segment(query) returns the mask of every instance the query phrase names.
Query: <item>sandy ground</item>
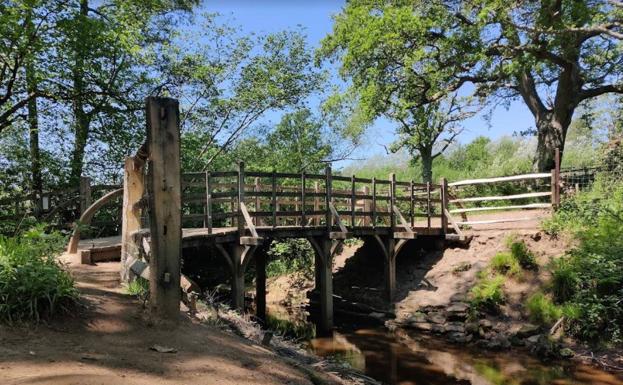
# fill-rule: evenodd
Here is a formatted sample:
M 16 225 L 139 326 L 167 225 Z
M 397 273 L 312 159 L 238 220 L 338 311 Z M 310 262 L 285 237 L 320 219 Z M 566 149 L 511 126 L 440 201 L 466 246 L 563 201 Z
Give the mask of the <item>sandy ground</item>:
M 197 322 L 180 313 L 181 322 L 178 327 L 150 326 L 141 315 L 140 304 L 119 287 L 118 263 L 104 263 L 97 266 L 72 265 L 85 306 L 78 314 L 46 325 L 13 327 L 0 326 L 0 384 L 79 384 L 83 385 L 144 384 L 313 384 L 309 372 L 289 363 L 269 350 L 237 336 Z M 155 344 L 176 348 L 178 353 L 159 353 L 148 349 Z

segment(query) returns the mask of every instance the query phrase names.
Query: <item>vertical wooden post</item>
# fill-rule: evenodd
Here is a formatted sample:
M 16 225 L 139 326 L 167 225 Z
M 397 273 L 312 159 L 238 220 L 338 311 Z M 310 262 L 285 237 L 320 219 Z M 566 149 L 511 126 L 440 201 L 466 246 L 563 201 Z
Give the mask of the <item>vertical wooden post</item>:
M 427 228 L 430 229 L 431 227 L 431 184 L 429 180 L 427 183 L 426 181 L 427 204 Z
M 318 194 L 320 190 L 318 181 L 314 181 L 314 193 L 316 194 L 314 197 L 314 213 L 315 211 L 314 218 L 314 225 L 319 227 L 320 223 L 320 219 L 318 215 L 315 214 L 320 210 L 320 204 L 319 199 L 317 195 Z
M 256 269 L 256 315 L 260 320 L 265 321 L 266 319 L 266 250 L 258 250 L 255 255 Z
M 555 150 L 555 158 L 554 156 L 555 166 L 552 170 L 552 175 L 551 188 L 552 192 L 551 197 L 552 209 L 555 210 L 559 207 L 560 203 L 560 151 L 557 147 Z
M 326 179 L 325 212 L 325 218 L 327 230 L 329 233 L 332 229 L 332 216 L 331 211 L 329 207 L 332 201 L 332 175 L 331 166 L 327 164 L 325 171 Z
M 144 169 L 144 161 L 130 157 L 125 158 L 123 186 L 124 189 L 123 196 L 121 246 L 121 278 L 122 282 L 128 282 L 130 278 L 129 269 L 129 263 L 138 252 L 132 238 L 132 234 L 141 228 L 141 209 L 137 204 L 143 197 L 145 188 L 143 171 Z
M 385 265 L 385 271 L 386 295 L 389 302 L 393 302 L 395 297 L 396 289 L 396 261 L 395 244 L 395 240 L 392 235 L 387 237 L 386 242 L 387 256 Z
M 238 166 L 238 179 L 237 183 L 238 189 L 238 194 L 237 217 L 237 224 L 239 235 L 240 237 L 244 233 L 245 227 L 245 221 L 242 212 L 242 204 L 244 204 L 245 194 L 244 195 L 245 186 L 244 163 L 243 161 L 239 161 Z
M 411 180 L 410 185 L 410 216 L 411 220 L 410 221 L 411 227 L 414 227 L 415 222 L 414 215 L 414 207 L 415 191 L 414 182 L 415 181 Z
M 393 232 L 395 225 L 395 218 L 394 207 L 396 200 L 396 188 L 395 182 L 396 184 L 396 178 L 394 173 L 390 173 L 390 185 L 389 216 L 390 222 L 389 226 Z
M 175 322 L 179 321 L 179 305 L 181 297 L 180 285 L 181 229 L 181 188 L 179 106 L 177 99 L 149 97 L 146 102 L 147 106 L 147 138 L 150 152 L 147 185 L 148 190 L 151 246 L 150 269 L 150 300 L 152 312 L 159 317 Z
M 374 176 L 372 179 L 372 227 L 374 228 L 376 227 L 377 219 L 377 212 L 376 214 L 377 206 L 376 198 L 377 192 L 376 179 Z
M 256 194 L 255 203 L 255 211 L 257 212 L 261 211 L 261 203 L 260 196 Z M 256 193 L 261 191 L 260 180 L 259 176 L 255 178 L 255 183 L 254 190 Z M 254 220 L 254 224 L 258 227 L 261 223 L 261 218 L 259 217 L 255 217 Z
M 212 210 L 211 177 L 210 172 L 206 170 L 205 177 L 206 201 L 206 217 L 205 221 L 208 229 L 208 234 L 212 234 Z
M 86 210 L 92 203 L 91 194 L 91 179 L 88 177 L 81 176 L 80 179 L 79 191 L 80 199 L 80 214 L 83 214 Z
M 367 197 L 362 201 L 364 202 L 363 207 L 363 211 L 367 213 L 371 212 L 371 201 L 367 198 L 370 194 L 370 189 L 368 185 L 364 185 L 363 188 L 362 193 Z M 370 218 L 367 214 L 363 216 L 363 226 L 369 226 L 370 224 Z
M 448 185 L 446 178 L 441 178 L 441 188 L 440 192 L 441 196 L 441 226 L 442 234 L 447 234 L 448 220 L 445 213 L 448 207 L 448 197 L 447 193 Z
M 356 195 L 356 189 L 355 191 L 356 183 L 355 181 L 356 179 L 355 175 L 352 175 L 351 180 L 351 227 L 355 227 L 355 215 Z
M 306 226 L 305 202 L 306 200 L 306 173 L 302 171 L 301 180 L 301 226 L 304 227 Z
M 276 174 L 274 170 L 272 173 L 271 181 L 272 197 L 271 195 L 272 202 L 271 207 L 272 205 L 272 218 L 273 228 L 276 228 L 277 224 L 277 217 L 276 212 L 278 211 L 277 204 L 276 192 L 277 188 L 276 183 Z

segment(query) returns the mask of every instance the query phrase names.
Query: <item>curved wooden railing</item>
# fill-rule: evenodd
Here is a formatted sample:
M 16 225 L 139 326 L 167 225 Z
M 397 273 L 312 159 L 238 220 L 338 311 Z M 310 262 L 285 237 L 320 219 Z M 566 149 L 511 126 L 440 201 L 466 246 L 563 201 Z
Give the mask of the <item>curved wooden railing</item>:
M 106 194 L 96 201 L 84 211 L 74 228 L 68 247 L 67 252 L 73 254 L 77 252 L 80 239 L 81 229 L 82 226 L 88 226 L 96 212 L 102 207 L 114 199 L 123 195 L 124 188 L 120 188 Z

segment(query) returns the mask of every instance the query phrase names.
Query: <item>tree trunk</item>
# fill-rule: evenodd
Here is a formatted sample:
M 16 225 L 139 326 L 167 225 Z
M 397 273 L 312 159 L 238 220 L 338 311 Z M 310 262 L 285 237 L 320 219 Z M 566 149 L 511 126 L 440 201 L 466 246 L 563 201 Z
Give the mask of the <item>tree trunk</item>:
M 555 166 L 555 150 L 558 148 L 560 152 L 560 157 L 562 158 L 567 131 L 571 121 L 572 113 L 568 114 L 568 118 L 562 119 L 558 118 L 555 113 L 548 113 L 541 119 L 536 121 L 537 129 L 537 138 L 538 140 L 534 163 L 535 170 L 541 172 L 550 172 Z
M 423 183 L 430 182 L 432 183 L 432 162 L 433 164 L 432 148 L 422 148 L 419 150 L 421 161 L 421 174 Z
M 88 115 L 85 110 L 85 88 L 84 77 L 85 47 L 81 46 L 82 40 L 79 36 L 75 36 L 74 48 L 75 62 L 72 70 L 73 86 L 73 91 L 74 95 L 72 105 L 72 110 L 74 118 L 74 143 L 70 168 L 70 186 L 78 186 L 82 172 L 85 149 L 89 133 L 90 120 Z M 80 11 L 78 17 L 78 23 L 80 24 L 84 22 L 88 16 L 88 0 L 80 0 Z M 84 31 L 84 28 L 78 28 L 79 31 Z
M 40 143 L 39 138 L 37 99 L 36 97 L 29 100 L 27 105 L 29 133 L 29 144 L 31 167 L 31 191 L 34 195 L 33 202 L 35 209 L 35 215 L 39 216 L 42 210 L 42 198 L 43 186 L 41 168 Z M 38 86 L 34 63 L 34 58 L 29 55 L 25 68 L 26 74 L 26 81 L 27 91 L 30 95 L 36 93 Z M 26 25 L 29 35 L 33 28 L 32 20 L 28 19 Z

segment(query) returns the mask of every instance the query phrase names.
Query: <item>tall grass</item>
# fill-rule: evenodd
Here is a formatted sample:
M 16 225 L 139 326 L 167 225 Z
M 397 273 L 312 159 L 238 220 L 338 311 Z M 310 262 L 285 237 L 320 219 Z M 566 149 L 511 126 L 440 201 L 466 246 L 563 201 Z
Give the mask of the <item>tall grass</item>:
M 62 264 L 56 259 L 56 255 L 62 250 L 66 239 L 58 233 L 45 234 L 41 228 L 35 228 L 17 237 L 0 237 L 0 321 L 12 323 L 22 321 L 38 321 L 68 309 L 76 301 L 78 294 L 72 277 Z

